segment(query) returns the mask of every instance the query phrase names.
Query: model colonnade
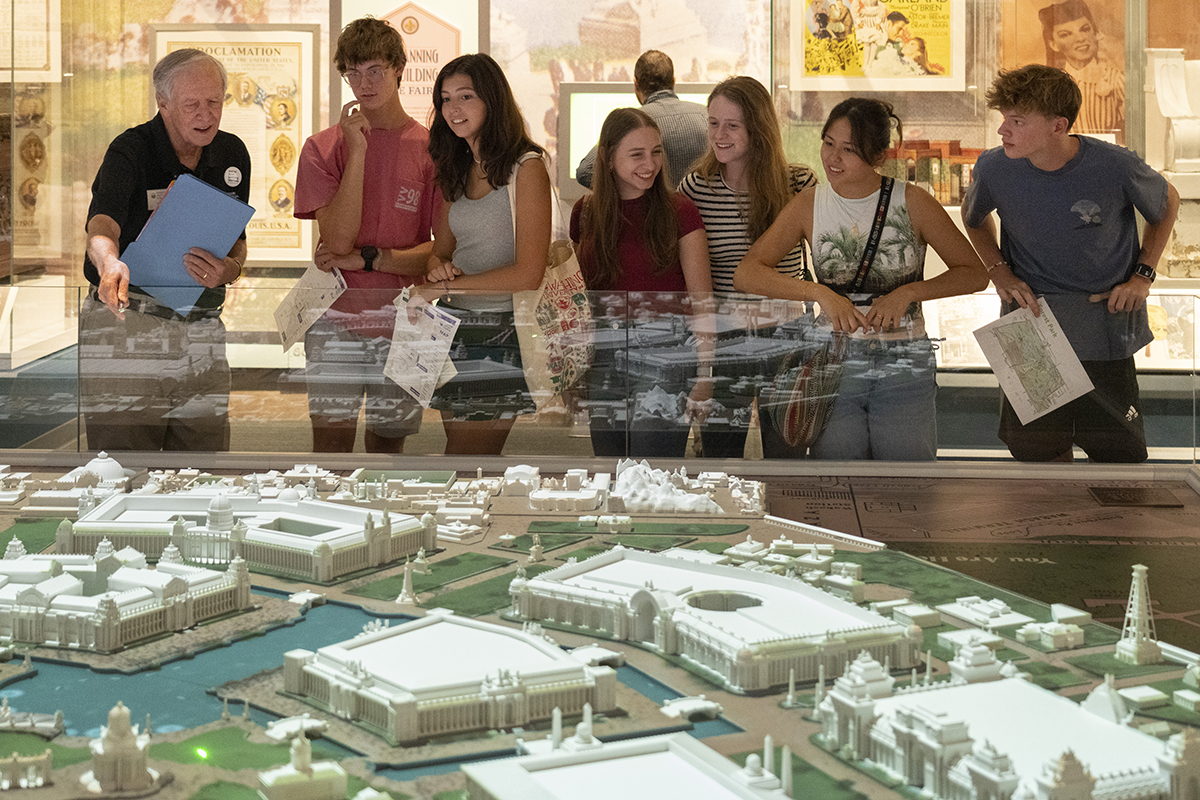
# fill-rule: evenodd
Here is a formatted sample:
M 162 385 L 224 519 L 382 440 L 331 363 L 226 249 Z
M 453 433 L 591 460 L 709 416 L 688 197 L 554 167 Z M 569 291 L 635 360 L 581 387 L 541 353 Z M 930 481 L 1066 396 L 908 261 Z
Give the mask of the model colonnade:
M 407 59 L 401 34 L 369 16 L 349 23 L 338 38 L 333 61 L 354 95 L 333 126 L 310 137 L 300 153 L 293 214 L 318 221 L 314 268 L 338 277 L 345 291 L 306 328 L 307 392 L 315 452 L 349 452 L 365 409 L 366 450 L 399 454 L 429 408 L 440 411 L 448 453 L 500 454 L 516 419 L 552 396 L 588 412 L 594 455 L 683 457 L 695 424 L 703 456 L 741 458 L 756 409 L 765 457 L 787 458 L 927 460 L 937 457 L 935 344 L 926 334 L 921 302 L 995 287 L 1007 311 L 1050 309 L 1082 362 L 1095 390 L 1025 425 L 1005 397 L 999 436 L 1022 461 L 1070 460 L 1077 445 L 1094 460 L 1134 462 L 1147 458 L 1133 354 L 1151 339 L 1145 303 L 1178 209 L 1178 193 L 1130 151 L 1071 132 L 1084 98 L 1070 72 L 1036 64 L 1000 73 L 987 93 L 988 106 L 1003 115 L 1000 146 L 980 156 L 962 206 L 966 236 L 922 187 L 880 176 L 887 150 L 903 141 L 903 124 L 885 100 L 852 97 L 833 107 L 821 131 L 821 171 L 787 163 L 771 93 L 754 78 L 736 75 L 719 83 L 703 106 L 678 100 L 670 57 L 648 50 L 634 66 L 637 107 L 612 111 L 577 175 L 591 191 L 561 220 L 546 151 L 531 139 L 507 78 L 491 56 L 470 53 L 448 62 L 437 75 L 428 131 L 400 105 L 400 82 Z M 219 60 L 186 48 L 165 56 L 153 70 L 159 115 L 113 140 L 93 185 L 85 272 L 93 287 L 80 314 L 80 389 L 90 449 L 221 450 L 229 448 L 229 369 L 220 314 L 226 286 L 239 278 L 246 255 L 245 234 L 223 256 L 194 247 L 179 266 L 204 291 L 191 308 L 168 308 L 132 281 L 122 256 L 178 175 L 188 173 L 246 201 L 253 163 L 243 142 L 219 128 L 228 78 Z M 399 331 L 429 323 L 445 348 L 435 362 L 396 367 Z M 187 356 L 163 370 L 129 343 L 153 340 Z M 949 269 L 926 279 L 923 260 L 931 245 Z M 533 331 L 579 333 L 572 347 Z M 1149 223 L 1139 240 L 1134 209 Z M 992 211 L 1005 226 L 998 240 Z

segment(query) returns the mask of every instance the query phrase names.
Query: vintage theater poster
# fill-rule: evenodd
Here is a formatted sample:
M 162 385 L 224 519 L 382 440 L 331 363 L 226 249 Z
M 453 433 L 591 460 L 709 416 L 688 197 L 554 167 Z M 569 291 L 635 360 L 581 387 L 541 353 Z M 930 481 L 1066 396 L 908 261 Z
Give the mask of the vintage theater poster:
M 962 91 L 965 87 L 965 0 L 793 0 L 791 34 L 792 62 L 791 88 L 795 90 L 888 91 Z

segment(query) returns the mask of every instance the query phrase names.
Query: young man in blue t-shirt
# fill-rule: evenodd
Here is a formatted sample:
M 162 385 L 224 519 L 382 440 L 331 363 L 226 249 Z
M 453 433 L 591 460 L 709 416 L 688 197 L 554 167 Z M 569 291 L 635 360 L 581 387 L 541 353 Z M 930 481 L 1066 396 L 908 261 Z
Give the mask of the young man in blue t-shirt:
M 1008 313 L 1020 305 L 1038 314 L 1037 296 L 1044 297 L 1092 381 L 1094 391 L 1023 426 L 1005 397 L 999 434 L 1015 458 L 1025 461 L 1070 461 L 1076 443 L 1096 462 L 1141 462 L 1147 457 L 1133 354 L 1152 340 L 1146 307 L 1157 264 L 1167 244 L 1180 205 L 1177 191 L 1132 151 L 1070 132 L 1081 105 L 1081 90 L 1066 72 L 1049 66 L 1031 65 L 1002 73 L 987 92 L 988 107 L 1002 112 L 1001 145 L 980 155 L 962 209 L 963 220 Z M 1148 221 L 1139 243 L 1135 209 Z M 994 209 L 1002 222 L 999 243 L 990 214 Z

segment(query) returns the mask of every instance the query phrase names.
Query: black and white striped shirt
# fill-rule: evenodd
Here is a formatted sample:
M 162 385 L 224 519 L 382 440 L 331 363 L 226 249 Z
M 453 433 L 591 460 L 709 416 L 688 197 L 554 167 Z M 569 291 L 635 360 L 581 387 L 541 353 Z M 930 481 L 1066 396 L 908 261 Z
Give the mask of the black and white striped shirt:
M 745 215 L 747 211 L 747 195 L 730 189 L 718 174 L 711 183 L 693 171 L 687 175 L 678 189 L 695 203 L 705 224 L 708 246 L 714 296 L 724 299 L 755 299 L 759 296 L 736 292 L 732 283 L 734 271 L 753 243 L 749 237 Z M 799 279 L 813 280 L 808 260 L 806 243 L 802 240 L 776 267 L 781 274 Z M 814 173 L 805 165 L 791 165 L 789 179 L 793 195 L 817 183 Z

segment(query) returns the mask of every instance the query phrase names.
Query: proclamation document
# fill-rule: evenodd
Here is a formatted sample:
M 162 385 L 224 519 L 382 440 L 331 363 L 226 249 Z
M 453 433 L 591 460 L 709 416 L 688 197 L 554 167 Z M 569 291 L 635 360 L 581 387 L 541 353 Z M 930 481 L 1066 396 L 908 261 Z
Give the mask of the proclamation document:
M 1043 297 L 1038 299 L 1041 314 L 1036 318 L 1028 309 L 1020 308 L 974 331 L 974 335 L 1007 397 L 1022 423 L 1026 424 L 1093 390 L 1093 385 Z

